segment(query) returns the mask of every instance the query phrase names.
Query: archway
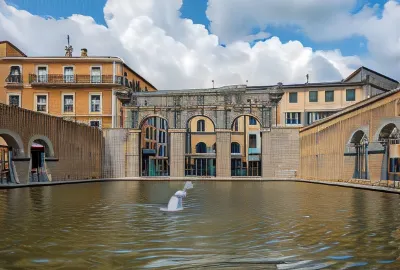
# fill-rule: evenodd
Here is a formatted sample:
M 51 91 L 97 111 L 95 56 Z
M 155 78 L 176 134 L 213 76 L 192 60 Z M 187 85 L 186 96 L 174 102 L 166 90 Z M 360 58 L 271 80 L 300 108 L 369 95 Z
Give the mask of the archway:
M 400 131 L 395 123 L 389 123 L 383 126 L 379 132 L 378 139 L 384 149 L 384 152 L 381 169 L 381 180 L 400 180 Z
M 186 140 L 185 151 L 186 155 L 185 160 L 185 176 L 216 176 L 216 141 L 215 124 L 208 116 L 201 115 L 190 117 L 186 124 Z
M 261 176 L 261 124 L 255 116 L 251 115 L 240 115 L 234 119 L 231 126 L 232 134 L 231 139 L 232 143 L 231 148 L 231 176 Z
M 29 140 L 28 147 L 30 160 L 29 179 L 30 182 L 45 182 L 49 181 L 49 176 L 50 174 L 46 162 L 46 158 L 50 158 L 54 157 L 54 148 L 52 143 L 49 138 L 43 135 L 35 135 Z
M 354 169 L 353 178 L 358 179 L 369 179 L 368 156 L 368 150 L 369 142 L 367 134 L 362 130 L 357 130 L 357 131 L 353 133 L 350 139 L 350 143 L 355 149 L 355 165 Z
M 169 149 L 168 145 L 169 141 L 168 134 L 168 122 L 166 119 L 159 116 L 149 116 L 143 120 L 140 127 L 142 132 L 141 131 L 140 148 L 140 166 L 141 176 L 169 176 Z
M 13 162 L 14 158 L 22 157 L 24 152 L 23 145 L 22 141 L 19 135 L 9 130 L 0 129 L 0 184 L 7 183 L 14 183 L 18 182 L 18 180 Z

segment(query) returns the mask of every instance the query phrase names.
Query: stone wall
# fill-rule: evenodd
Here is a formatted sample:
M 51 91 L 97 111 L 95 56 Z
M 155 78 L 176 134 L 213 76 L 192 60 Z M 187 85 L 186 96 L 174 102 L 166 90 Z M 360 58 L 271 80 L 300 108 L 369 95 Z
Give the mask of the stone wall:
M 299 128 L 272 128 L 271 132 L 262 132 L 262 176 L 265 178 L 293 178 L 297 176 L 299 169 L 300 160 L 299 141 Z

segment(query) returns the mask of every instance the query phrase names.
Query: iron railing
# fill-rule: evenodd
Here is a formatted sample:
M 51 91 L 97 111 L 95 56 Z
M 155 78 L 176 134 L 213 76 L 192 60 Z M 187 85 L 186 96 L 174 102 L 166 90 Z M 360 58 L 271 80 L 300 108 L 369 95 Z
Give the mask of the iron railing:
M 123 80 L 121 76 L 105 75 L 73 75 L 53 74 L 43 75 L 29 74 L 29 83 L 32 84 L 114 84 L 123 85 Z
M 22 75 L 10 75 L 6 78 L 5 82 L 9 84 L 22 84 L 23 82 L 23 80 Z

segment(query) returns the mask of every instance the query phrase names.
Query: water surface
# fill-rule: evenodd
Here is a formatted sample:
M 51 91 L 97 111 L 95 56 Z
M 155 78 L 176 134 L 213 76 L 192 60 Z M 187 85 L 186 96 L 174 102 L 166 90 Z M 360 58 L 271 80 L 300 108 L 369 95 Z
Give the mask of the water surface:
M 177 213 L 163 213 L 158 208 L 165 206 L 173 193 L 184 186 L 182 182 L 107 182 L 10 190 L 0 190 L 0 268 L 12 269 L 199 269 L 400 269 L 400 199 L 398 195 L 338 187 L 289 182 L 196 182 L 184 202 L 184 211 Z

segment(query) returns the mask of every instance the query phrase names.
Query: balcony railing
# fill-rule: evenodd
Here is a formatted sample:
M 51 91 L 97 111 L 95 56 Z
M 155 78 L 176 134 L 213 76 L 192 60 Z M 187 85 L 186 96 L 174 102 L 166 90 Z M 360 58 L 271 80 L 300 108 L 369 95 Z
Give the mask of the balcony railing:
M 117 84 L 121 85 L 123 80 L 122 80 L 121 76 L 105 75 L 71 75 L 53 74 L 43 75 L 29 74 L 29 80 L 30 84 Z
M 23 82 L 22 75 L 10 75 L 6 78 L 5 82 L 8 84 L 22 84 Z

